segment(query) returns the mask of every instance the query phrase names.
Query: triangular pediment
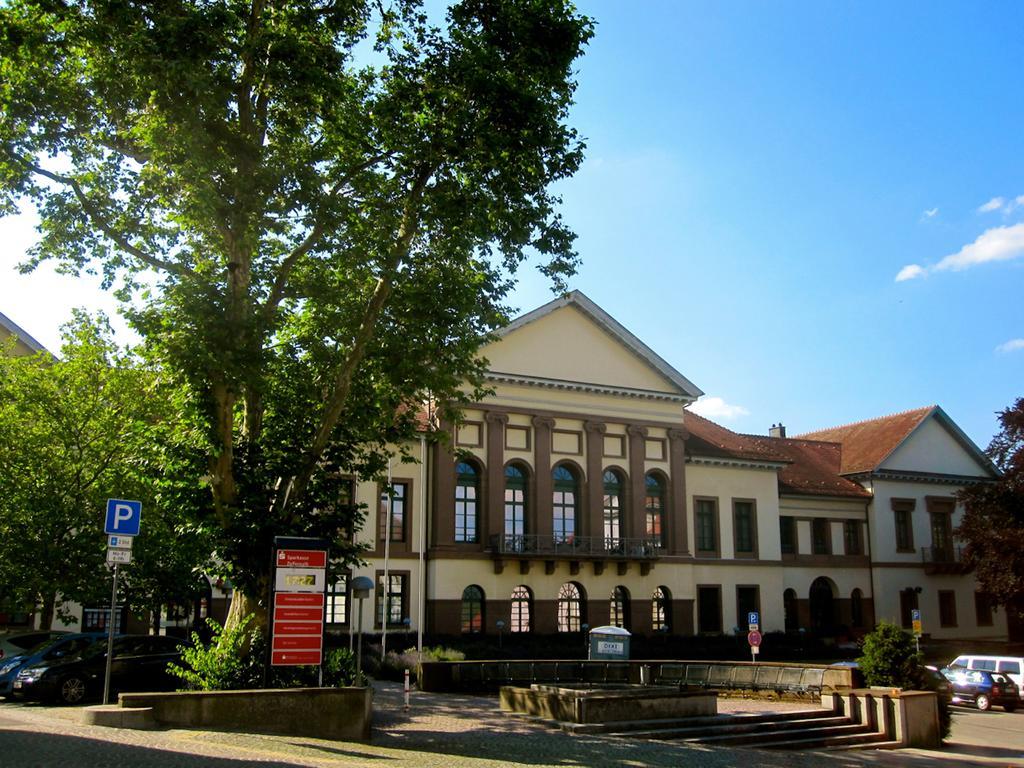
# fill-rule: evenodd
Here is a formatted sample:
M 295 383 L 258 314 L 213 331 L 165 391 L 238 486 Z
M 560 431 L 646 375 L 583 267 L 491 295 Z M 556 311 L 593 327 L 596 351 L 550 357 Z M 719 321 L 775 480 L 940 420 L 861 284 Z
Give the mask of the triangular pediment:
M 881 463 L 877 469 L 892 472 L 910 472 L 933 473 L 969 477 L 995 477 L 995 472 L 990 461 L 941 409 L 936 407 L 914 430 L 903 439 Z
M 481 349 L 492 375 L 534 380 L 539 383 L 550 382 L 671 395 L 688 401 L 699 397 L 702 392 L 643 343 L 581 293 L 574 292 L 515 320 L 499 332 L 499 339 Z

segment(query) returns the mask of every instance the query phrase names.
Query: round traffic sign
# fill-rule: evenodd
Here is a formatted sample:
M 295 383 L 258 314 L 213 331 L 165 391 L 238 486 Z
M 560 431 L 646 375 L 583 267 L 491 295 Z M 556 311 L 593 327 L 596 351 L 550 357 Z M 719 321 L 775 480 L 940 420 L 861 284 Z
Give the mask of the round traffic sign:
M 762 636 L 760 632 L 755 630 L 748 633 L 748 642 L 751 647 L 760 647 L 762 640 Z

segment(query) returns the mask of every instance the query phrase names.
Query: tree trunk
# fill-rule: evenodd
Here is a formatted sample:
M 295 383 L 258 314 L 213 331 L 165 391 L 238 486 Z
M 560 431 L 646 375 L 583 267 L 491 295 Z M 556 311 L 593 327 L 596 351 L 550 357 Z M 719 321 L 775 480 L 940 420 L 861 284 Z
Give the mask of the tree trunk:
M 237 626 L 248 616 L 253 616 L 253 623 L 250 628 L 258 628 L 265 637 L 268 635 L 268 614 L 267 607 L 261 603 L 259 599 L 250 596 L 236 589 L 233 593 L 231 602 L 225 624 L 226 628 L 233 628 Z
M 39 630 L 47 630 L 51 629 L 55 610 L 56 597 L 56 593 L 49 593 L 44 595 L 39 609 Z

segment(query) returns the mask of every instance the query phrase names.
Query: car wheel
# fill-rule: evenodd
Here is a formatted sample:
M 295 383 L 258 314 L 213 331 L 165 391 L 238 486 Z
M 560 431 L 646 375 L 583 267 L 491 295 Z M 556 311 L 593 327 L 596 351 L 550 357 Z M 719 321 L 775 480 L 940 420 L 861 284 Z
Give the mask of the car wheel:
M 991 706 L 991 702 L 988 696 L 984 694 L 979 694 L 976 699 L 976 703 L 977 707 L 980 711 L 988 711 Z
M 62 679 L 58 691 L 58 698 L 61 704 L 74 705 L 80 703 L 86 698 L 87 692 L 87 688 L 86 681 L 82 678 L 75 675 Z

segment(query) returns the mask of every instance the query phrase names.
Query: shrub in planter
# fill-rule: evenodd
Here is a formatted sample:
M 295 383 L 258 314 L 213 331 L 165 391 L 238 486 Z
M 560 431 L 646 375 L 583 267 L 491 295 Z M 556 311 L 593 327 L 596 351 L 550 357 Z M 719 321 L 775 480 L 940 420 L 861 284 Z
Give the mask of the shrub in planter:
M 169 672 L 183 680 L 185 690 L 205 691 L 246 689 L 259 687 L 262 683 L 263 669 L 263 640 L 258 628 L 250 628 L 253 617 L 249 616 L 232 629 L 227 629 L 211 618 L 206 620 L 212 637 L 208 644 L 203 642 L 198 633 L 191 633 L 192 644 L 181 646 L 183 664 L 171 663 L 168 668 Z
M 857 660 L 867 685 L 899 688 L 913 690 L 936 690 L 924 672 L 923 659 L 912 636 L 893 624 L 883 621 L 870 633 L 865 636 L 862 642 L 862 656 Z M 952 718 L 948 704 L 941 693 L 937 694 L 941 737 L 946 738 L 950 735 Z

